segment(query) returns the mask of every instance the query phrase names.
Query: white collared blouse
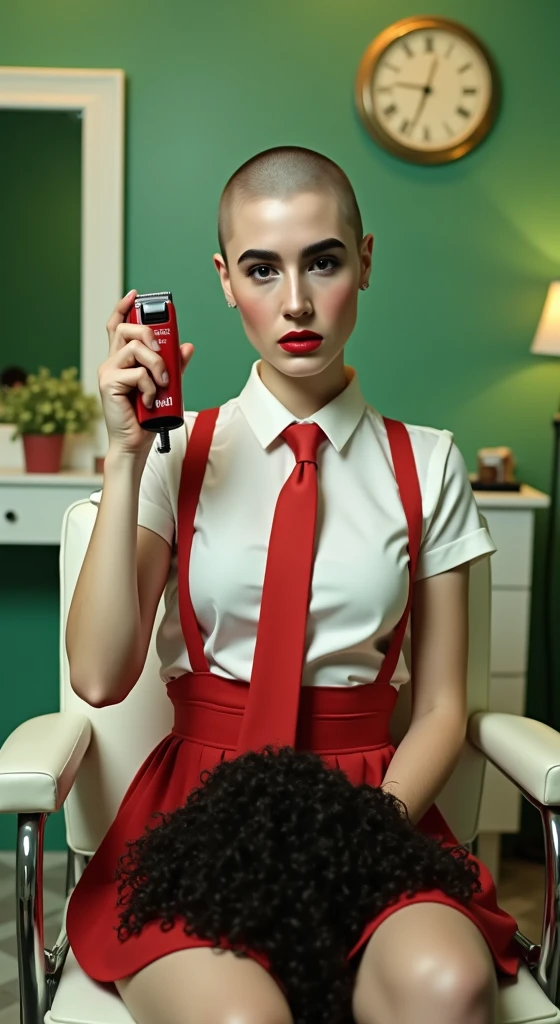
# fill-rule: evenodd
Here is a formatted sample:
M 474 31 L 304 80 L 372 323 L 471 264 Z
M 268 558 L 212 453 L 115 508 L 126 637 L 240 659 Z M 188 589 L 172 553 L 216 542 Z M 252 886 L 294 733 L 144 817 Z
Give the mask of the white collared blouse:
M 269 537 L 277 497 L 294 466 L 294 453 L 279 435 L 290 423 L 316 421 L 330 440 L 318 448 L 318 504 L 314 563 L 302 685 L 353 686 L 375 681 L 391 636 L 406 604 L 408 587 L 407 526 L 394 475 L 383 417 L 363 399 L 355 369 L 346 365 L 347 388 L 307 420 L 299 422 L 262 383 L 256 360 L 241 394 L 220 407 L 196 515 L 189 576 L 192 603 L 201 629 L 209 670 L 226 678 L 250 681 Z M 463 460 L 450 431 L 407 424 L 417 465 L 423 505 L 423 532 L 416 579 L 426 578 L 495 552 L 495 546 L 482 524 Z M 180 624 L 178 603 L 176 532 L 178 494 L 184 453 L 198 412 L 185 410 L 185 428 L 170 432 L 171 452 L 160 456 L 152 446 L 141 480 L 138 523 L 162 536 L 172 547 L 171 567 L 165 590 L 165 612 L 155 640 L 164 683 L 191 668 Z M 410 679 L 408 668 L 402 653 L 391 683 L 397 688 Z

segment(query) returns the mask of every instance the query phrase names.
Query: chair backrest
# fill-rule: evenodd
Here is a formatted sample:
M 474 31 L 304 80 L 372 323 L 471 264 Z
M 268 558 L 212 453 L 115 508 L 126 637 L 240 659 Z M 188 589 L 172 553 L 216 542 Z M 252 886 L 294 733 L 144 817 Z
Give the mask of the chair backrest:
M 90 855 L 94 853 L 115 816 L 126 790 L 144 759 L 172 727 L 173 709 L 159 674 L 159 662 L 155 648 L 155 637 L 163 612 L 163 597 L 158 609 L 146 662 L 141 676 L 126 700 L 117 705 L 97 709 L 81 700 L 71 689 L 65 643 L 66 622 L 72 595 L 87 548 L 97 513 L 97 506 L 85 498 L 71 505 L 64 516 L 60 552 L 60 666 L 60 709 L 87 715 L 91 722 L 92 738 L 73 787 L 64 805 L 67 843 L 74 852 Z M 487 708 L 489 679 L 490 613 L 490 580 L 489 559 L 483 559 L 470 569 L 470 601 L 468 699 L 469 714 Z M 436 802 L 459 842 L 468 842 L 476 836 L 485 764 L 485 758 L 465 742 L 459 762 Z M 410 685 L 402 686 L 392 721 L 393 738 L 396 742 L 407 732 L 410 716 Z M 405 646 L 405 656 L 410 663 L 410 644 Z

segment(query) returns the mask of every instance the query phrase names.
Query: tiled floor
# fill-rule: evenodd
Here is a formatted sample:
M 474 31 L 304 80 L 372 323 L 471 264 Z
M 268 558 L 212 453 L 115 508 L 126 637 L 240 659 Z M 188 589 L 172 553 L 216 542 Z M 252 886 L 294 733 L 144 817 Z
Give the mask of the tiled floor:
M 15 854 L 0 852 L 0 1024 L 19 1024 L 19 993 L 18 989 L 14 883 Z M 540 864 L 504 859 L 498 891 L 499 904 L 516 918 L 521 931 L 533 941 L 540 942 L 540 934 L 544 889 L 544 869 Z M 45 942 L 47 948 L 52 947 L 59 933 L 64 897 L 66 870 L 66 856 L 62 853 L 45 853 L 44 888 Z

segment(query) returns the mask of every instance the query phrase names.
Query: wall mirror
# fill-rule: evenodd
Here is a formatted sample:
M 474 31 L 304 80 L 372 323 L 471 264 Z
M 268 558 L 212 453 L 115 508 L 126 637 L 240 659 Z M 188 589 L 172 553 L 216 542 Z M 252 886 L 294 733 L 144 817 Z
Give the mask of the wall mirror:
M 120 69 L 49 68 L 0 66 L 0 138 L 4 159 L 0 174 L 0 208 L 4 242 L 0 263 L 3 285 L 3 326 L 0 350 L 0 374 L 5 366 L 20 366 L 27 372 L 36 372 L 40 364 L 57 374 L 66 366 L 76 365 L 85 390 L 98 396 L 97 369 L 107 354 L 106 320 L 123 291 L 124 179 L 124 71 Z M 104 423 L 101 419 L 92 438 L 70 447 L 68 468 L 93 470 L 93 456 L 106 454 L 107 436 Z

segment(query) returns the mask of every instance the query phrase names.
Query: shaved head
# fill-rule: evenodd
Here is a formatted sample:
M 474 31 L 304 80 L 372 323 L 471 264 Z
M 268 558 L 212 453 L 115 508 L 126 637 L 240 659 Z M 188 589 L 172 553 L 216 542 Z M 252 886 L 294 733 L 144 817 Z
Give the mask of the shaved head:
M 268 149 L 251 158 L 232 175 L 222 193 L 219 209 L 218 232 L 220 252 L 227 266 L 226 247 L 233 234 L 233 220 L 236 210 L 246 201 L 265 198 L 287 199 L 300 192 L 328 192 L 336 197 L 345 220 L 351 227 L 356 237 L 357 247 L 361 245 L 363 234 L 362 220 L 353 188 L 347 176 L 337 164 L 321 154 L 305 148 L 284 146 Z

